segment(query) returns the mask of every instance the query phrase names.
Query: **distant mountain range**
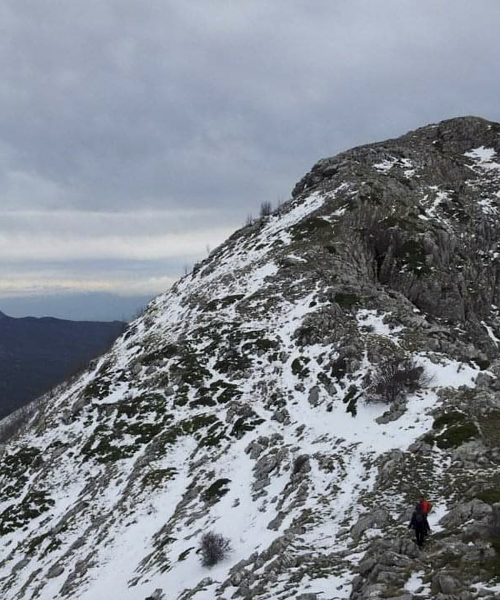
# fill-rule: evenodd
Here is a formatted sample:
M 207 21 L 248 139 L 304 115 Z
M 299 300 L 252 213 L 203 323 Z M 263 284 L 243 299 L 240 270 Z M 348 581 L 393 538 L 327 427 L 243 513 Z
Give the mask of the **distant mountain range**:
M 108 322 L 94 322 L 62 320 L 49 317 L 39 318 L 30 317 L 22 318 L 12 318 L 0 311 L 0 417 L 3 417 L 41 395 L 85 365 L 92 359 L 108 349 L 113 342 L 124 330 L 126 325 L 120 321 Z

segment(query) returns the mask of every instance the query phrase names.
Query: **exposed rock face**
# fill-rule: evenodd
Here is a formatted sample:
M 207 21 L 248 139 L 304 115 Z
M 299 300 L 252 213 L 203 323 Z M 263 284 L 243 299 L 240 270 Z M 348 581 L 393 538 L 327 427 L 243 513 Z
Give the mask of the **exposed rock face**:
M 500 482 L 499 283 L 500 126 L 477 118 L 462 118 L 426 127 L 399 138 L 354 149 L 318 163 L 296 186 L 292 199 L 274 213 L 235 233 L 166 294 L 157 298 L 93 370 L 58 391 L 2 454 L 0 595 L 22 599 L 172 598 L 201 600 L 217 598 L 326 600 L 496 598 L 499 586 Z M 414 503 L 423 494 L 435 504 L 430 519 L 433 533 L 420 552 L 407 528 Z M 201 535 L 210 529 L 230 540 L 232 552 L 211 570 L 202 567 L 197 552 Z M 385 381 L 379 376 L 395 357 L 417 367 Z M 422 366 L 426 376 L 410 379 Z

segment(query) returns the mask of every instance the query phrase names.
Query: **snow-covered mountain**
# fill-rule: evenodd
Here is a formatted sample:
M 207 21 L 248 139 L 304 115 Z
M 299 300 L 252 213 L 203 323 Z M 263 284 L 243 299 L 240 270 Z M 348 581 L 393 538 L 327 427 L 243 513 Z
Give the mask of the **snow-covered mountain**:
M 93 368 L 40 402 L 30 422 L 4 447 L 0 467 L 1 597 L 7 599 L 163 600 L 266 599 L 328 600 L 381 598 L 492 599 L 500 596 L 500 446 L 499 274 L 500 125 L 469 116 L 428 126 L 394 140 L 357 148 L 317 163 L 295 188 L 291 199 L 274 212 L 241 229 L 147 309 Z M 430 519 L 433 534 L 421 552 L 407 529 L 412 507 L 422 493 L 435 504 Z M 201 536 L 209 530 L 229 538 L 232 548 L 226 558 L 211 568 L 202 566 L 198 550 Z M 408 376 L 392 395 L 387 388 L 403 373 Z

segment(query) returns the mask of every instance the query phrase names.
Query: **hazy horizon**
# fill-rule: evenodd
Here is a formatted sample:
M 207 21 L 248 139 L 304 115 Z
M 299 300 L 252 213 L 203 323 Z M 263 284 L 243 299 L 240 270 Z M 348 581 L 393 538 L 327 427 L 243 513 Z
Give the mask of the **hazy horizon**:
M 27 317 L 52 317 L 77 321 L 112 321 L 116 320 L 128 322 L 138 315 L 154 296 L 140 295 L 121 296 L 117 294 L 90 292 L 82 294 L 71 293 L 63 294 L 24 296 L 0 298 L 0 311 L 10 317 L 18 318 Z

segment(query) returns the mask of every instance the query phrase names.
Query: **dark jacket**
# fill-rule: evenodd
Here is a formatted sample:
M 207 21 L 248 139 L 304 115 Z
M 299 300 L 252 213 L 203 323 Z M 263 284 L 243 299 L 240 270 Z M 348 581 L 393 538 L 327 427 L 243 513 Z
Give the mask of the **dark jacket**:
M 430 527 L 426 516 L 422 511 L 415 510 L 412 515 L 411 522 L 410 520 L 409 528 L 413 528 L 413 529 L 422 531 L 425 533 L 430 533 Z

